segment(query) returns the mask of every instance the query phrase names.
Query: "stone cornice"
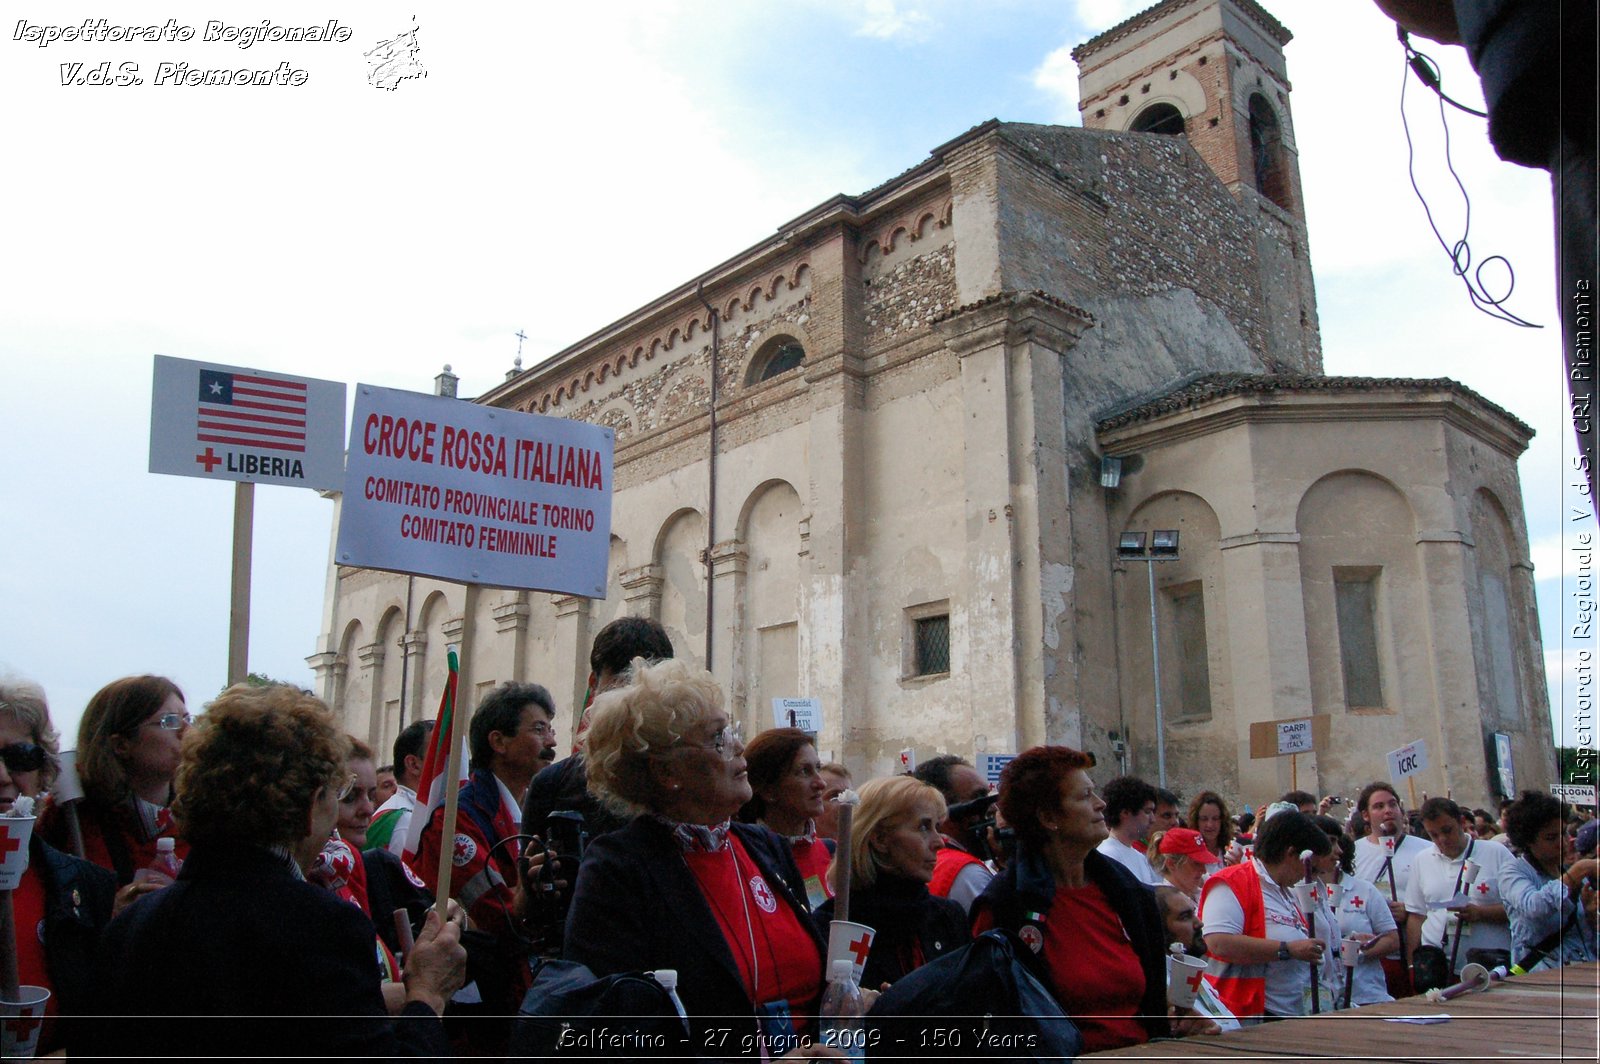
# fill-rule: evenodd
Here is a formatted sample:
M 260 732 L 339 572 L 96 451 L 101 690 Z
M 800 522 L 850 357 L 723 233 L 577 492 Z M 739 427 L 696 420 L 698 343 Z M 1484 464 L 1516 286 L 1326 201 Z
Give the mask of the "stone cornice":
M 1042 292 L 1003 291 L 956 309 L 935 319 L 932 325 L 950 350 L 960 357 L 1001 344 L 1012 347 L 1025 342 L 1037 342 L 1061 354 L 1071 349 L 1083 332 L 1094 324 L 1093 315 Z
M 1111 456 L 1131 454 L 1158 445 L 1168 445 L 1201 437 L 1246 424 L 1440 420 L 1515 460 L 1526 448 L 1533 431 L 1519 421 L 1460 389 L 1441 386 L 1425 389 L 1377 384 L 1364 388 L 1234 394 L 1199 400 L 1193 405 L 1097 431 L 1097 438 L 1103 451 Z

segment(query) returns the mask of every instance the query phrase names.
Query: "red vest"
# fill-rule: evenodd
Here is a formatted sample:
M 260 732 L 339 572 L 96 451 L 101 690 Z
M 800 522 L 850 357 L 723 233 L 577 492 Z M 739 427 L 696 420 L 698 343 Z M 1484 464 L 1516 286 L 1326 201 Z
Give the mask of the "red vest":
M 946 845 L 937 852 L 934 874 L 929 884 L 929 891 L 933 896 L 947 897 L 958 875 L 966 865 L 983 863 L 980 859 L 947 841 Z
M 1265 1012 L 1265 964 L 1236 961 L 1214 951 L 1212 955 L 1223 962 L 1223 968 L 1212 978 L 1217 995 L 1235 1016 L 1242 1020 L 1260 1018 Z M 1243 911 L 1244 920 L 1243 935 L 1254 938 L 1266 938 L 1265 911 L 1260 880 L 1253 861 L 1247 861 L 1212 872 L 1203 883 L 1200 909 L 1202 926 L 1205 902 L 1214 888 L 1222 884 L 1229 886 Z

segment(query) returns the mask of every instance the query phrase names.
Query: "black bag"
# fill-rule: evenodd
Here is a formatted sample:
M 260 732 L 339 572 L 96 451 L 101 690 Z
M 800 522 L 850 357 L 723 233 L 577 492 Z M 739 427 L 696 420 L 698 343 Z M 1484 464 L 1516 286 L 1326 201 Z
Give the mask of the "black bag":
M 1503 967 L 1509 970 L 1511 962 L 1511 955 L 1510 950 L 1486 948 L 1475 948 L 1467 950 L 1466 963 L 1478 963 L 1491 972 L 1498 967 Z
M 1442 948 L 1430 945 L 1421 945 L 1416 948 L 1411 957 L 1413 994 L 1425 994 L 1428 990 L 1446 987 L 1452 984 L 1453 980 L 1448 956 Z
M 1031 1061 L 1036 1060 L 1070 1060 L 1082 1052 L 1081 1034 L 1047 987 L 1036 978 L 1020 958 L 1019 940 L 1007 932 L 991 929 L 969 943 L 910 972 L 882 993 L 869 1013 L 867 1055 L 898 1059 L 925 1058 Z
M 627 1061 L 695 1056 L 684 1022 L 667 991 L 647 973 L 622 973 L 596 978 L 586 966 L 571 961 L 543 960 L 533 970 L 533 982 L 523 1000 L 509 1043 L 512 1058 L 598 1059 Z

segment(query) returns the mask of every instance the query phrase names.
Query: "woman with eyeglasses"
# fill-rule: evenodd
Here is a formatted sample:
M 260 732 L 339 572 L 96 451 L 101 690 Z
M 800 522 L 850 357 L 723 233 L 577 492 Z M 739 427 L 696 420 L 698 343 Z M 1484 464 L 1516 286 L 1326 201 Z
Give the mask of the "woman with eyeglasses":
M 625 828 L 592 841 L 580 868 L 566 928 L 565 955 L 598 975 L 676 968 L 677 991 L 689 1018 L 694 1052 L 726 1058 L 778 1056 L 798 1044 L 797 1036 L 813 1033 L 822 985 L 824 942 L 811 922 L 803 880 L 784 839 L 765 828 L 732 819 L 752 794 L 742 740 L 724 709 L 723 693 L 713 676 L 676 659 L 651 664 L 635 659 L 633 684 L 597 697 L 584 740 L 589 785 L 604 801 L 634 817 Z M 803 1055 L 830 1055 L 805 1048 Z
M 1600 862 L 1590 858 L 1576 860 L 1564 824 L 1565 806 L 1561 801 L 1543 792 L 1527 791 L 1505 811 L 1508 838 L 1518 858 L 1501 868 L 1498 885 L 1509 918 L 1513 961 L 1531 971 L 1596 960 L 1598 947 L 1596 879 L 1600 877 Z
M 91 987 L 92 960 L 100 932 L 112 917 L 115 879 L 108 871 L 49 846 L 36 832 L 29 841 L 28 867 L 12 897 L 19 979 L 21 985 L 39 986 L 51 991 L 37 1053 L 42 1056 L 66 1044 L 54 1017 L 84 1012 Z M 32 683 L 13 679 L 0 681 L 0 815 L 9 814 L 18 798 L 35 798 L 53 783 L 58 769 L 58 737 L 50 722 L 44 691 Z
M 166 885 L 163 880 L 134 882 L 135 873 L 154 862 L 157 838 L 176 835 L 170 808 L 182 740 L 192 720 L 181 691 L 170 679 L 151 675 L 122 678 L 104 687 L 90 699 L 80 723 L 76 765 L 85 798 L 76 804 L 85 859 L 113 871 L 120 886 L 120 903 Z M 63 807 L 52 804 L 39 825 L 47 841 L 61 850 L 72 847 L 71 833 Z M 177 837 L 175 853 L 182 861 L 189 844 Z
M 833 896 L 827 871 L 835 849 L 828 840 L 818 838 L 817 828 L 828 783 L 821 773 L 821 762 L 811 737 L 797 728 L 773 728 L 759 734 L 744 751 L 752 797 L 741 809 L 738 818 L 745 823 L 757 823 L 786 838 L 805 883 L 808 901 L 813 910 Z

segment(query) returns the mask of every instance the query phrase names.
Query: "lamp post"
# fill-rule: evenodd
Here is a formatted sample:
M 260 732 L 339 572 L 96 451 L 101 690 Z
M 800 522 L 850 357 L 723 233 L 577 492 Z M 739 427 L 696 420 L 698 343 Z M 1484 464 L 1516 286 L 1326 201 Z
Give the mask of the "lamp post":
M 1149 585 L 1150 617 L 1159 786 L 1165 788 L 1167 784 L 1164 729 L 1154 573 L 1153 564 L 1162 561 L 1178 560 L 1179 530 L 1152 530 L 1148 535 L 1141 531 L 1124 531 L 1119 538 L 1117 549 L 1119 560 L 1146 563 Z

